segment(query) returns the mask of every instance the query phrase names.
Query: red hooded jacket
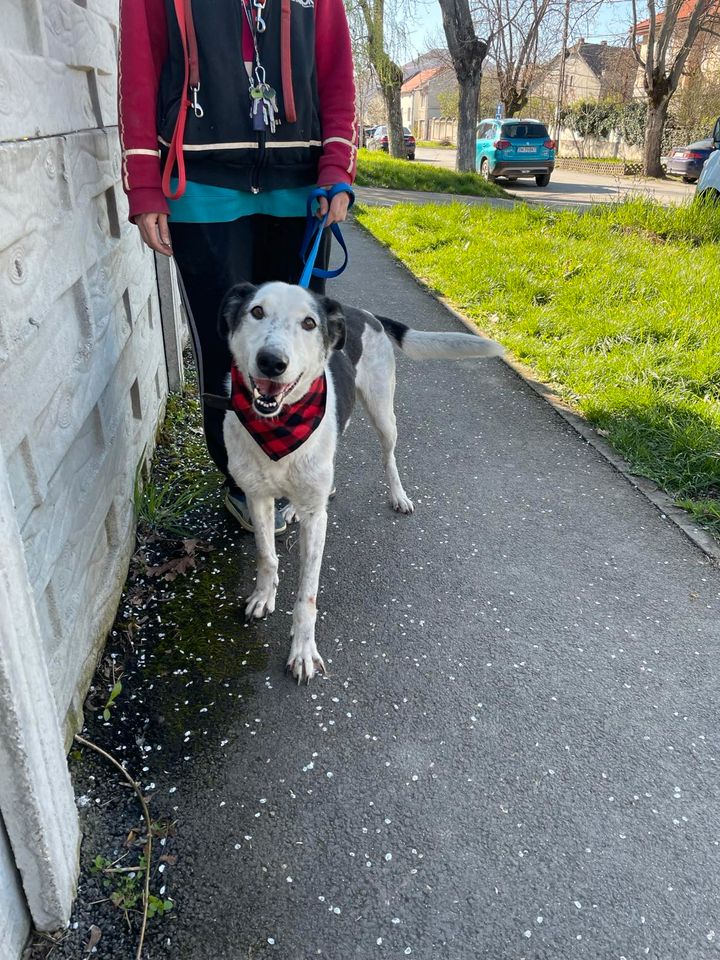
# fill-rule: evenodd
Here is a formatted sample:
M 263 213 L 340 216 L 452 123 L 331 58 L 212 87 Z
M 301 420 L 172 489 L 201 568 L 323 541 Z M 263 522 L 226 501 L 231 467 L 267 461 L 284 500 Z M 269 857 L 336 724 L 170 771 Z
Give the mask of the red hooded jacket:
M 268 28 L 256 36 L 268 82 L 276 90 L 280 122 L 274 133 L 253 131 L 250 116 L 249 80 L 243 60 L 253 43 L 242 5 L 250 0 L 120 0 L 119 115 L 123 165 L 123 186 L 128 196 L 131 219 L 142 213 L 169 211 L 166 197 L 170 173 L 177 175 L 179 162 L 185 165 L 188 180 L 256 191 L 314 184 L 328 185 L 354 181 L 357 137 L 352 58 L 348 26 L 342 0 L 267 0 L 262 12 Z M 191 106 L 190 81 L 198 82 L 197 99 L 203 108 L 200 116 Z M 177 155 L 166 162 L 174 143 Z

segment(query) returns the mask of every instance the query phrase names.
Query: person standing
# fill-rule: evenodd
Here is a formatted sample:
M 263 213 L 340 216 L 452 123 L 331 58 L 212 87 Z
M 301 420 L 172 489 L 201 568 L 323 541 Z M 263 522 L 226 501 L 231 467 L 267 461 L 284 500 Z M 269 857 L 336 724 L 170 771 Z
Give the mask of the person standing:
M 128 197 L 129 219 L 138 226 L 143 241 L 154 251 L 175 258 L 191 330 L 202 398 L 204 430 L 210 456 L 226 479 L 225 506 L 245 530 L 253 530 L 244 495 L 229 476 L 223 436 L 224 409 L 212 399 L 226 397 L 231 361 L 228 345 L 217 331 L 218 309 L 228 288 L 242 280 L 258 284 L 274 280 L 296 283 L 302 270 L 300 254 L 308 193 L 317 185 L 327 187 L 355 181 L 357 130 L 350 36 L 342 0 L 120 0 L 118 97 L 123 186 Z M 345 219 L 350 197 L 341 192 L 330 202 L 320 199 L 318 215 L 328 212 L 328 225 Z M 317 265 L 327 267 L 330 238 L 323 237 Z M 276 533 L 286 529 L 282 509 L 276 510 Z M 324 280 L 313 277 L 310 288 L 323 294 Z

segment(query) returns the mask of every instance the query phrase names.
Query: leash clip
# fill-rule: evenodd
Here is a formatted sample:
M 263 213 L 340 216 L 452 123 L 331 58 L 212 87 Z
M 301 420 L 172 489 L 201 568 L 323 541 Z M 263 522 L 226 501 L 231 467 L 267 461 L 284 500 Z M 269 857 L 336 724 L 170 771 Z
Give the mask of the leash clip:
M 198 92 L 200 88 L 200 83 L 198 82 L 196 86 L 191 86 L 192 100 L 191 106 L 197 119 L 204 117 L 204 111 L 198 101 Z

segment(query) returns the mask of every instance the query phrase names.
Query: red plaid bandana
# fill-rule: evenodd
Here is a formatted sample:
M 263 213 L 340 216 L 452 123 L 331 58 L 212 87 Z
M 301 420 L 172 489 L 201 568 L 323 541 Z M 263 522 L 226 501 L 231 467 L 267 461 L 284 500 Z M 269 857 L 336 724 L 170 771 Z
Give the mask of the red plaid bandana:
M 231 375 L 231 406 L 245 428 L 269 458 L 276 461 L 299 448 L 317 428 L 324 417 L 326 406 L 326 382 L 324 373 L 312 383 L 308 392 L 297 402 L 282 408 L 277 416 L 270 418 L 261 417 L 254 409 L 251 394 L 244 382 L 241 374 L 233 364 Z

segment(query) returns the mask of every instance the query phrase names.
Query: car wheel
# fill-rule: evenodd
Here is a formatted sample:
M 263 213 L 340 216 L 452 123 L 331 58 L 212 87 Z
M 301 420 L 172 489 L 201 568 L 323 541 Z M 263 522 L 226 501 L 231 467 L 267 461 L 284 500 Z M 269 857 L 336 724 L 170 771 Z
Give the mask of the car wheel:
M 480 174 L 484 180 L 490 182 L 494 180 L 490 173 L 490 169 L 489 164 L 487 158 L 483 158 L 481 162 L 480 169 Z
M 697 178 L 696 178 L 685 176 L 682 177 L 682 182 L 688 184 L 692 184 L 697 182 Z
M 535 178 L 537 186 L 544 187 L 548 185 L 550 181 L 550 173 L 545 173 L 543 174 L 538 174 Z
M 513 183 L 517 182 L 518 178 L 516 177 L 508 177 L 506 178 L 508 182 Z
M 720 199 L 720 192 L 713 188 L 708 188 L 696 194 L 695 198 L 695 202 L 699 204 L 716 204 Z
M 407 159 L 411 161 L 414 161 L 415 159 L 415 154 L 413 153 L 408 153 L 407 155 Z

